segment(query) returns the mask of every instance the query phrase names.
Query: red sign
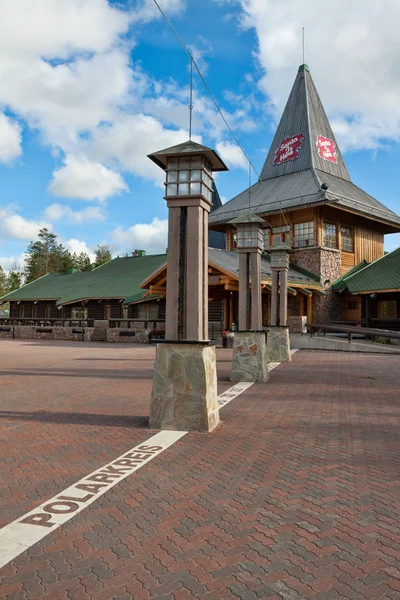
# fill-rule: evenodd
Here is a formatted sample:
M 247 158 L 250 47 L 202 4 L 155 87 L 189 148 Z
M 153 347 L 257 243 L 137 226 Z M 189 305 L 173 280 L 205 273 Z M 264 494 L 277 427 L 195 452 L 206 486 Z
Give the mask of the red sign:
M 303 141 L 306 137 L 301 133 L 294 136 L 284 139 L 279 146 L 276 151 L 275 156 L 273 163 L 274 165 L 278 165 L 285 162 L 298 158 L 298 153 L 302 145 Z
M 336 146 L 332 140 L 321 135 L 318 135 L 317 142 L 318 153 L 321 158 L 328 161 L 332 162 L 336 164 L 337 162 Z

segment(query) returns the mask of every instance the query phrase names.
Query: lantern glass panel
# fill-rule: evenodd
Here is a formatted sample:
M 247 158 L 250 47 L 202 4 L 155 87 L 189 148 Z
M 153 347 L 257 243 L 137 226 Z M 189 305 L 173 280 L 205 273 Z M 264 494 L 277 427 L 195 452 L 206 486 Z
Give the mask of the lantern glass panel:
M 189 184 L 187 183 L 180 183 L 179 186 L 179 195 L 188 195 L 189 193 Z
M 195 169 L 197 170 L 191 170 L 191 178 L 190 176 L 191 181 L 200 181 L 201 179 L 201 174 L 200 170 Z
M 189 171 L 187 170 L 181 170 L 183 171 L 179 171 L 179 181 L 189 181 Z
M 167 176 L 168 183 L 169 182 L 177 182 L 178 171 L 168 171 Z
M 168 184 L 167 187 L 167 195 L 170 196 L 177 195 L 177 190 L 178 186 L 175 184 Z
M 190 186 L 190 194 L 192 195 L 197 194 L 195 195 L 200 194 L 200 183 L 198 182 L 194 183 L 191 183 Z

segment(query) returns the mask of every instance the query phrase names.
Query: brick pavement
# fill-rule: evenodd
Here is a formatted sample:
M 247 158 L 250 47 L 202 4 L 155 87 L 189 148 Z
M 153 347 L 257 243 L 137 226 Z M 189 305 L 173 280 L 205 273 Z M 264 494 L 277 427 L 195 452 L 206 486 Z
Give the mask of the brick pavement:
M 135 474 L 127 478 L 62 527 L 19 556 L 2 570 L 2 597 L 8 600 L 110 599 L 121 600 L 157 598 L 167 600 L 242 598 L 248 600 L 267 597 L 275 600 L 400 599 L 399 459 L 400 455 L 400 361 L 398 357 L 300 351 L 291 363 L 275 368 L 266 385 L 255 385 L 223 409 L 221 427 L 211 435 L 189 434 Z M 146 426 L 154 348 L 1 341 L 0 409 L 4 481 L 1 496 L 2 526 L 151 435 Z M 219 351 L 220 391 L 230 386 L 227 380 L 230 351 Z

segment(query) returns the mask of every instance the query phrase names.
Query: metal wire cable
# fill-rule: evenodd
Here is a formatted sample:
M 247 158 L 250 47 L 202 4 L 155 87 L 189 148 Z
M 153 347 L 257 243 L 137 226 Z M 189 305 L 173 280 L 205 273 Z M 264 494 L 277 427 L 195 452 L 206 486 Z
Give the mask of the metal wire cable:
M 259 174 L 252 162 L 241 145 L 233 131 L 222 112 L 202 74 L 194 58 L 163 10 L 157 0 L 153 0 L 159 11 L 170 28 L 185 51 L 188 55 L 198 74 L 216 109 L 230 133 L 251 167 L 259 179 Z

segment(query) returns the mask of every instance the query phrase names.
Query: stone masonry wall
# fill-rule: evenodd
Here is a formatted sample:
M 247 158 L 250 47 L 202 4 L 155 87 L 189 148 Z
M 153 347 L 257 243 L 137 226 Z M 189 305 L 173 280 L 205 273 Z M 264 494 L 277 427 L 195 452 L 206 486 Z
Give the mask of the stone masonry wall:
M 48 327 L 26 326 L 14 325 L 14 335 L 15 339 L 33 339 L 38 340 L 42 339 L 63 340 L 69 340 L 82 341 L 82 333 L 74 333 L 72 332 L 82 328 L 76 327 L 68 327 L 54 326 Z M 84 337 L 85 341 L 90 341 L 93 332 L 93 328 L 84 328 Z M 8 337 L 12 337 L 12 332 L 7 336 Z
M 341 255 L 340 250 L 322 247 L 312 247 L 314 248 L 296 250 L 295 255 L 295 263 L 301 267 L 310 271 L 321 277 L 322 286 L 327 295 L 324 297 L 313 295 L 313 322 L 325 322 L 335 320 L 340 320 L 340 300 L 338 295 L 333 293 L 331 286 L 341 275 Z

